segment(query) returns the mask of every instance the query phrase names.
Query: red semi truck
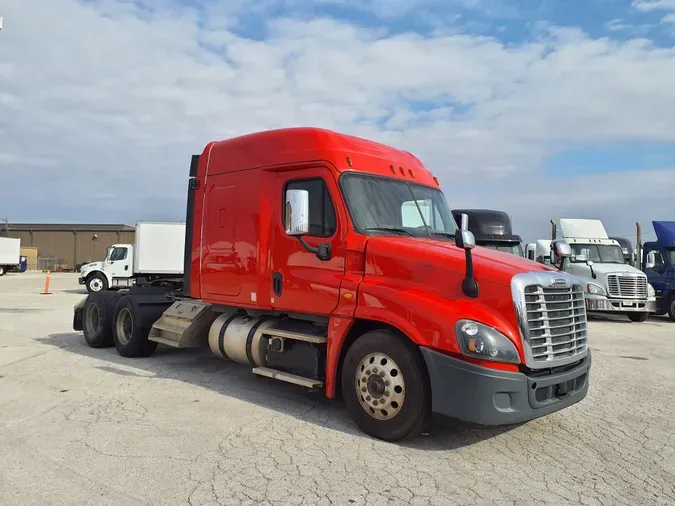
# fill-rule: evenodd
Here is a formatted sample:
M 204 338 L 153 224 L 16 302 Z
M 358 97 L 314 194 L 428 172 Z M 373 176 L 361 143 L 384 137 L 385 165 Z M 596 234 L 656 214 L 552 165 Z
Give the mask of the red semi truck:
M 290 128 L 257 133 L 207 144 L 202 154 L 193 156 L 188 187 L 184 276 L 182 283 L 136 286 L 125 292 L 93 292 L 74 307 L 73 329 L 83 330 L 86 342 L 93 347 L 115 346 L 122 357 L 150 356 L 159 343 L 175 347 L 209 346 L 214 354 L 250 366 L 254 374 L 324 391 L 328 399 L 341 395 L 352 418 L 364 432 L 382 440 L 398 441 L 421 433 L 433 413 L 485 425 L 514 424 L 547 415 L 581 401 L 587 394 L 591 361 L 582 288 L 570 275 L 510 254 L 478 247 L 466 226 L 458 227 L 436 179 L 414 155 L 372 141 L 317 128 Z

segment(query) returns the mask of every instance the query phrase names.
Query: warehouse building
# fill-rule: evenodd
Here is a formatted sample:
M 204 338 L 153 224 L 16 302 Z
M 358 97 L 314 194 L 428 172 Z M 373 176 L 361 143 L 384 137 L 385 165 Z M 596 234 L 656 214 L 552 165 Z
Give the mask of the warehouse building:
M 28 257 L 28 268 L 42 270 L 74 270 L 84 263 L 105 259 L 109 246 L 119 243 L 135 243 L 135 227 L 118 224 L 62 224 L 10 223 L 2 226 L 1 232 L 10 237 L 21 239 L 21 246 L 24 250 L 23 254 Z

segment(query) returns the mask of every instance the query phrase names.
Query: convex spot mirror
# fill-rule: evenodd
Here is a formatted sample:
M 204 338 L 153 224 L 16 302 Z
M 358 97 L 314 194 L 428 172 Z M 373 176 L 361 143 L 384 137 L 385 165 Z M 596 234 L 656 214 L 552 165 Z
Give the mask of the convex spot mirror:
M 286 192 L 285 213 L 285 231 L 288 236 L 301 236 L 309 233 L 309 191 L 301 189 L 291 189 Z

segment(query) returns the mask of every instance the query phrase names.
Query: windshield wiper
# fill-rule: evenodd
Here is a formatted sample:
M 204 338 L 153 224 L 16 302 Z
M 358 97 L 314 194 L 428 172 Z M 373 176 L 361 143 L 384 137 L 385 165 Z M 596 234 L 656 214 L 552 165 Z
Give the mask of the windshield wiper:
M 368 228 L 365 228 L 364 231 L 381 231 L 392 232 L 400 234 L 404 234 L 412 237 L 416 237 L 416 236 L 407 230 L 406 230 L 402 228 L 392 227 L 372 227 Z
M 431 236 L 438 236 L 450 238 L 450 239 L 455 240 L 455 234 L 450 233 L 446 232 L 435 231 L 431 231 L 429 232 Z

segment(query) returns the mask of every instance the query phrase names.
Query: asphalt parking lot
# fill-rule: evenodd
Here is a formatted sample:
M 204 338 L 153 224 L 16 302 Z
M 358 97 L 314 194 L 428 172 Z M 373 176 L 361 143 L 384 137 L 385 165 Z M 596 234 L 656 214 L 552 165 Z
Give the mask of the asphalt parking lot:
M 675 324 L 661 318 L 634 324 L 625 319 L 591 321 L 590 332 L 594 361 L 588 398 L 569 409 L 513 428 L 486 430 L 446 423 L 435 425 L 428 435 L 404 444 L 390 444 L 368 438 L 357 430 L 340 404 L 294 386 L 254 377 L 248 368 L 215 358 L 209 351 L 183 351 L 161 347 L 148 359 L 122 359 L 114 349 L 93 350 L 71 328 L 73 305 L 84 296 L 73 274 L 52 274 L 50 295 L 41 295 L 44 273 L 23 273 L 0 277 L 0 505 L 234 505 L 257 504 L 284 505 L 380 505 L 389 504 L 434 505 L 578 504 L 591 505 L 675 505 Z

